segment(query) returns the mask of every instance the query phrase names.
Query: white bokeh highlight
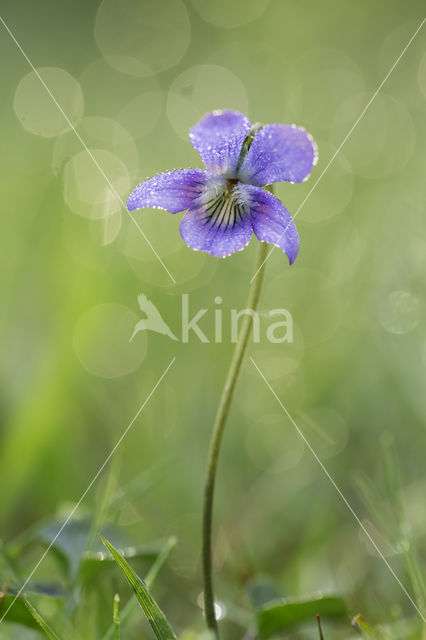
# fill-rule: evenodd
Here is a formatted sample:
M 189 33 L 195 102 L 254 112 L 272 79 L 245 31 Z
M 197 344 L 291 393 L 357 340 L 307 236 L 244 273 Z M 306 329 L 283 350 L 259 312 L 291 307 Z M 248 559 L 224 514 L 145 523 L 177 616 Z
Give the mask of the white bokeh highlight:
M 120 72 L 139 77 L 145 77 L 167 69 L 177 64 L 183 56 L 190 42 L 190 23 L 187 10 L 182 0 L 111 0 L 102 0 L 97 13 L 94 32 L 96 43 L 109 64 Z
M 63 69 L 55 67 L 39 67 L 36 72 L 32 71 L 23 77 L 17 87 L 14 97 L 14 110 L 23 127 L 32 134 L 48 138 L 57 136 L 70 129 L 70 126 L 42 83 L 37 72 L 73 125 L 77 124 L 84 112 L 84 100 L 82 90 L 78 81 Z

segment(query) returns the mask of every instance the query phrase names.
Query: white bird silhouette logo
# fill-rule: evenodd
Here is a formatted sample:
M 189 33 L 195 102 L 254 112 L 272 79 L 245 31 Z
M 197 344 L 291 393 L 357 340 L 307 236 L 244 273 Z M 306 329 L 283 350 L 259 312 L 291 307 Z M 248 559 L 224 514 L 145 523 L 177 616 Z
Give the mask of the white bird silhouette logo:
M 138 332 L 142 331 L 149 330 L 168 336 L 173 340 L 178 341 L 178 338 L 177 338 L 163 319 L 160 313 L 153 303 L 143 294 L 138 294 L 138 303 L 141 310 L 147 317 L 141 320 L 135 325 L 133 333 L 129 340 L 130 343 Z

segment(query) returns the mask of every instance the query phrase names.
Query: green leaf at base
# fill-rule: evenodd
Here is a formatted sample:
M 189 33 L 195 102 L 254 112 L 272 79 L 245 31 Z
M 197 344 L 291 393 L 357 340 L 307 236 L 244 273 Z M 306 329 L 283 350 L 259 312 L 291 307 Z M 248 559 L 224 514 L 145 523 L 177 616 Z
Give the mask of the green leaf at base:
M 299 623 L 311 620 L 315 621 L 317 614 L 322 618 L 333 617 L 342 617 L 347 615 L 347 610 L 345 602 L 342 598 L 333 596 L 314 596 L 306 598 L 285 598 L 273 601 L 265 605 L 256 611 L 256 616 L 259 635 L 260 639 L 265 639 L 279 632 Z

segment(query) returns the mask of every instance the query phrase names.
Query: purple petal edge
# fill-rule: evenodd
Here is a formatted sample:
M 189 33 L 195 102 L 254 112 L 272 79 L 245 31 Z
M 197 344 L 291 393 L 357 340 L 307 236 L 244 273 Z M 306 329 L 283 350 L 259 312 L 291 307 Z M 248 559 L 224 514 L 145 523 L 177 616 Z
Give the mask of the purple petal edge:
M 159 174 L 138 185 L 131 193 L 127 202 L 127 209 L 130 211 L 147 207 L 158 208 L 163 209 L 172 213 L 177 213 L 189 209 L 195 202 L 201 193 L 206 182 L 207 176 L 206 172 L 200 169 L 181 169 Z
M 190 141 L 201 157 L 207 170 L 215 172 L 226 177 L 235 177 L 237 164 L 243 143 L 251 128 L 250 120 L 240 112 L 229 110 L 212 111 L 205 115 L 200 122 L 193 127 L 190 132 Z
M 291 125 L 274 124 L 265 126 L 256 134 L 239 172 L 239 176 L 242 181 L 257 186 L 265 186 L 276 182 L 285 181 L 296 183 L 304 181 L 309 175 L 317 160 L 317 151 L 315 143 L 312 137 L 304 128 Z
M 254 233 L 260 241 L 268 242 L 282 249 L 287 255 L 290 265 L 294 263 L 299 251 L 299 236 L 294 222 L 290 214 L 283 204 L 273 195 L 269 192 L 263 189 L 249 185 L 241 185 L 241 191 L 245 192 L 250 201 L 250 205 L 251 221 Z

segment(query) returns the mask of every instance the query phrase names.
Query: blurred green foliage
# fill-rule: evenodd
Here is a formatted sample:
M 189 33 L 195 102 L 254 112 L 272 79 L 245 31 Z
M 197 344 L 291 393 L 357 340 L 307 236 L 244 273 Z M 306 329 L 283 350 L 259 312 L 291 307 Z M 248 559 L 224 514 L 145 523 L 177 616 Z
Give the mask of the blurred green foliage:
M 202 487 L 210 431 L 232 349 L 229 325 L 224 319 L 223 343 L 214 343 L 215 297 L 220 296 L 225 320 L 231 309 L 244 307 L 256 251 L 255 240 L 242 252 L 222 261 L 187 249 L 178 233 L 179 217 L 149 209 L 134 216 L 176 281 L 172 281 L 46 93 L 7 31 L 0 25 L 2 230 L 0 234 L 1 286 L 0 439 L 1 527 L 0 586 L 6 585 L 2 612 L 16 593 L 174 356 L 176 360 L 76 512 L 77 521 L 90 524 L 74 536 L 72 520 L 28 584 L 28 599 L 61 638 L 99 638 L 111 628 L 113 595 L 119 592 L 123 610 L 131 597 L 116 566 L 104 558 L 100 574 L 95 569 L 99 530 L 116 544 L 131 547 L 143 576 L 169 536 L 176 535 L 179 541 L 155 586 L 155 595 L 177 633 L 196 638 L 203 628 L 200 600 L 200 534 Z M 420 608 L 424 612 L 426 396 L 424 390 L 426 359 L 425 308 L 426 224 L 424 213 L 426 57 L 422 29 L 297 216 L 302 248 L 293 268 L 277 249 L 268 262 L 262 312 L 286 307 L 294 319 L 294 343 L 253 343 L 251 354 Z M 123 200 L 138 182 L 162 170 L 202 165 L 187 139 L 188 128 L 208 110 L 230 107 L 246 111 L 253 121 L 298 123 L 310 131 L 319 145 L 319 163 L 307 183 L 277 185 L 277 194 L 294 214 L 423 18 L 423 2 L 318 2 L 170 0 L 57 2 L 24 0 L 2 6 L 3 18 Z M 255 623 L 250 597 L 253 584 L 268 585 L 270 599 L 305 596 L 318 592 L 343 596 L 350 615 L 361 612 L 370 625 L 386 625 L 386 637 L 421 637 L 418 615 L 248 360 L 231 411 L 220 466 L 215 515 L 216 586 L 225 637 L 234 637 Z M 209 309 L 200 324 L 211 343 L 202 345 L 194 335 L 187 345 L 153 333 L 140 333 L 128 343 L 139 314 L 137 297 L 141 292 L 154 302 L 173 331 L 180 335 L 181 293 L 189 293 L 190 310 Z M 0 625 L 0 637 L 27 640 L 40 636 L 11 618 Z M 139 611 L 133 610 L 120 634 L 127 639 L 149 636 Z M 350 636 L 350 617 L 337 622 L 322 620 L 325 638 Z M 317 638 L 316 620 L 281 633 L 293 638 Z M 19 599 L 14 611 L 35 622 Z M 56 598 L 38 593 L 47 584 Z M 81 557 L 90 574 L 83 579 Z M 67 539 L 77 555 L 68 556 Z

